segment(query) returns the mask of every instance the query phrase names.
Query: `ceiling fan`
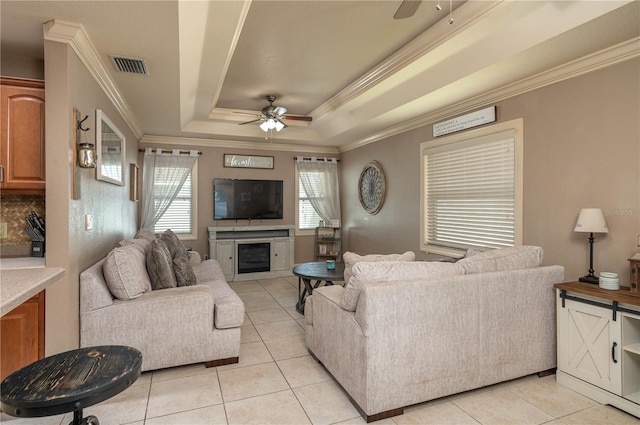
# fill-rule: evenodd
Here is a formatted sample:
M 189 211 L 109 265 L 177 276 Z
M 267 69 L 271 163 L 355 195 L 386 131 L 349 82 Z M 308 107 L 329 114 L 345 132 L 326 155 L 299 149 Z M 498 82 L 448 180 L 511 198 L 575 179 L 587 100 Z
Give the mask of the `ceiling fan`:
M 287 127 L 284 121 L 287 120 L 312 121 L 312 117 L 308 116 L 292 115 L 286 115 L 287 109 L 280 106 L 274 106 L 273 103 L 276 99 L 276 97 L 272 95 L 268 95 L 266 98 L 269 103 L 269 105 L 263 108 L 260 115 L 256 115 L 260 118 L 250 121 L 239 123 L 239 125 L 243 125 L 261 121 L 260 128 L 266 132 L 273 129 L 279 131 Z M 237 112 L 235 113 L 248 114 L 244 112 Z

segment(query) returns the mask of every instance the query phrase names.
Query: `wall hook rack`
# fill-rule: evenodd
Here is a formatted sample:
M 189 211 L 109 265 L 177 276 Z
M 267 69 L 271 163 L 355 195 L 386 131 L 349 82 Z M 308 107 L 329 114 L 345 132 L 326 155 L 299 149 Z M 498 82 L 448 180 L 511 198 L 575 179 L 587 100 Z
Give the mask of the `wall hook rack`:
M 86 128 L 86 129 L 82 127 L 82 123 L 90 117 L 88 115 L 84 115 L 86 116 L 81 120 L 77 121 L 77 129 L 82 130 L 80 131 L 85 131 L 85 132 L 90 130 L 90 128 Z

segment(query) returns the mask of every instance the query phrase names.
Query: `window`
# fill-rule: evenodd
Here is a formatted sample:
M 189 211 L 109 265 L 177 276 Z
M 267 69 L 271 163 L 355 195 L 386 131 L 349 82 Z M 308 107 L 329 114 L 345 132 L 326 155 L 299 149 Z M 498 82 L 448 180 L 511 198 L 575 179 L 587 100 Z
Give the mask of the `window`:
M 421 247 L 425 252 L 461 257 L 468 248 L 496 248 L 521 244 L 522 238 L 521 214 L 522 208 L 522 119 L 504 123 L 421 144 L 422 172 L 421 231 Z
M 321 218 L 315 210 L 311 203 L 311 202 L 305 191 L 298 174 L 297 176 L 298 184 L 298 230 L 311 230 L 318 226 Z M 320 179 L 321 175 L 317 173 L 313 173 L 313 179 Z
M 197 162 L 186 179 L 184 184 L 171 204 L 154 226 L 155 233 L 170 229 L 182 239 L 196 239 L 196 224 L 197 198 L 194 191 L 197 187 Z M 166 167 L 156 167 L 154 175 L 154 188 L 159 193 L 164 193 L 162 182 L 167 180 L 167 174 L 171 171 Z

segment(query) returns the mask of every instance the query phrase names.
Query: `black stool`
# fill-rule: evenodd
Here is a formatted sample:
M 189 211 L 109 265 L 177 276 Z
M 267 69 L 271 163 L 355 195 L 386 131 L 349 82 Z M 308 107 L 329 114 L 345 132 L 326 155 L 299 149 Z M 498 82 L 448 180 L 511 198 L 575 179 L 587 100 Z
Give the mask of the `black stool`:
M 74 418 L 70 425 L 99 425 L 98 419 L 94 416 L 83 417 L 82 409 L 110 398 L 121 392 L 133 384 L 141 374 L 142 355 L 137 349 L 124 346 L 97 346 L 73 350 L 45 358 L 30 364 L 8 376 L 0 385 L 0 403 L 3 411 L 14 417 L 36 417 L 51 416 L 73 411 Z

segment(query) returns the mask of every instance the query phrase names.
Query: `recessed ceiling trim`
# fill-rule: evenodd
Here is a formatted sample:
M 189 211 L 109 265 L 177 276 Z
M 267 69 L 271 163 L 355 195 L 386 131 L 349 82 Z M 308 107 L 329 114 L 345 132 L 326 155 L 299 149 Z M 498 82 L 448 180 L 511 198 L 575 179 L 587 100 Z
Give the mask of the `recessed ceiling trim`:
M 405 68 L 435 48 L 441 45 L 465 30 L 476 22 L 496 7 L 503 6 L 503 2 L 468 1 L 456 9 L 457 21 L 461 23 L 453 27 L 449 25 L 435 25 L 419 35 L 400 49 L 328 100 L 309 114 L 319 120 L 354 99 L 392 75 Z M 448 21 L 448 17 L 447 17 L 437 23 Z
M 73 50 L 101 88 L 112 102 L 131 130 L 138 139 L 142 137 L 143 133 L 131 109 L 113 80 L 99 56 L 96 49 L 82 25 L 64 21 L 56 20 L 43 23 L 44 39 L 46 40 L 68 44 Z
M 346 152 L 429 124 L 441 120 L 446 119 L 522 94 L 613 65 L 628 60 L 640 57 L 640 36 L 611 47 L 515 82 L 452 105 L 448 107 L 372 134 L 365 138 L 341 146 L 340 152 Z
M 338 147 L 315 146 L 307 145 L 266 142 L 243 142 L 236 141 L 213 139 L 172 137 L 170 136 L 146 135 L 140 141 L 140 143 L 147 143 L 151 145 L 197 146 L 202 147 L 211 147 L 233 149 L 246 149 L 255 150 L 278 151 L 313 153 L 326 154 L 339 154 Z

